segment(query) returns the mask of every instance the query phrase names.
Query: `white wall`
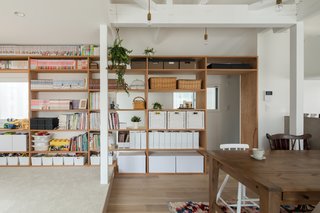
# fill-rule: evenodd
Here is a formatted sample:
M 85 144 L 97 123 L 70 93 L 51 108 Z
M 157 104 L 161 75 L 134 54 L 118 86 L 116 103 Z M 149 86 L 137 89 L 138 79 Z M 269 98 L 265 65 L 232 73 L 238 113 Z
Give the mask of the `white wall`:
M 320 36 L 309 36 L 305 38 L 305 78 L 315 78 L 320 79 L 320 63 L 319 59 L 320 41 Z
M 209 39 L 208 45 L 204 45 L 204 30 L 201 28 L 186 29 L 176 28 L 163 28 L 159 29 L 151 28 L 120 28 L 120 37 L 124 40 L 123 43 L 125 47 L 133 50 L 133 54 L 138 55 L 142 55 L 146 47 L 153 47 L 156 51 L 156 55 L 222 55 L 226 56 L 251 55 L 256 55 L 257 51 L 256 44 L 257 38 L 255 29 L 208 29 Z M 109 40 L 109 45 L 111 45 L 113 40 Z
M 319 114 L 320 112 L 320 80 L 305 80 L 304 83 L 304 113 L 314 113 Z
M 210 87 L 217 86 L 219 91 L 218 101 L 219 105 L 218 110 L 207 110 L 207 135 L 208 143 L 207 150 L 218 150 L 220 144 L 229 143 L 240 143 L 240 76 L 208 76 L 207 82 L 207 86 Z
M 289 82 L 290 68 L 290 36 L 289 31 L 274 34 L 271 29 L 270 31 L 265 31 L 258 34 L 258 45 L 259 67 L 259 89 L 258 93 L 259 97 L 258 99 L 259 107 L 259 134 L 258 138 L 259 142 L 259 147 L 267 149 L 268 145 L 265 135 L 268 133 L 272 134 L 284 132 L 284 116 L 289 114 L 290 104 L 289 100 L 290 94 Z M 272 101 L 268 102 L 264 102 L 263 92 L 267 90 L 273 91 Z

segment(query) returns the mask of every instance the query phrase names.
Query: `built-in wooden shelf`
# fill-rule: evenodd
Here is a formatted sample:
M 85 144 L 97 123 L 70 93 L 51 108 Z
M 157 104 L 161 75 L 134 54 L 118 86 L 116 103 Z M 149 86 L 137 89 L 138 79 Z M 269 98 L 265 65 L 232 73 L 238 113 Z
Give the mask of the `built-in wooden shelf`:
M 108 131 L 146 131 L 146 128 L 140 128 L 136 129 L 132 128 L 129 128 L 125 129 L 108 129 Z
M 55 132 L 87 132 L 87 130 L 61 130 L 63 129 L 48 130 L 32 129 L 29 131 L 36 132 L 40 131 Z
M 149 89 L 148 92 L 150 93 L 154 92 L 152 93 L 164 93 L 179 92 L 206 92 L 206 89 L 198 89 L 194 90 L 180 89 Z
M 147 90 L 143 89 L 128 89 L 129 94 L 131 92 L 139 92 L 143 93 Z M 108 89 L 109 92 L 120 92 L 118 93 L 122 92 L 122 93 L 127 91 L 123 90 L 125 89 Z
M 61 55 L 57 56 L 59 55 L 51 56 L 35 55 L 32 55 L 28 56 L 32 59 L 87 59 L 91 56 L 61 56 L 63 55 L 59 56 Z
M 33 69 L 31 70 L 30 71 L 30 72 L 37 73 L 67 73 L 65 74 L 74 73 L 86 73 L 89 71 L 86 69 L 79 69 L 81 70 L 77 69 Z
M 159 75 L 163 74 L 165 75 L 169 74 L 182 75 L 194 75 L 199 73 L 204 72 L 207 70 L 205 69 L 149 69 L 148 72 L 149 75 Z
M 1 128 L 0 131 L 1 132 L 29 132 L 29 130 L 27 129 L 5 129 Z
M 108 151 L 146 151 L 146 149 L 138 149 L 124 148 L 109 148 Z
M 158 148 L 160 149 L 156 148 L 148 149 L 150 151 L 155 151 L 153 152 L 158 151 L 198 151 L 205 150 L 204 148 L 200 147 L 199 149 L 195 149 L 191 148 L 187 149 L 189 148 L 180 148 L 172 149 L 168 149 Z
M 1 154 L 20 154 L 29 153 L 29 151 L 0 151 Z
M 32 89 L 31 92 L 88 92 L 88 90 L 86 89 Z
M 100 73 L 100 69 L 89 69 L 89 72 L 94 73 Z
M 0 69 L 0 73 L 28 73 L 28 69 Z
M 205 129 L 147 129 L 150 131 L 200 131 L 198 132 L 202 131 L 205 131 Z
M 76 112 L 74 113 L 79 112 L 86 112 L 89 110 L 85 109 L 67 109 L 51 110 L 47 110 L 35 109 L 31 109 L 32 112 Z
M 179 111 L 206 111 L 206 109 L 160 109 L 162 110 L 154 109 L 148 109 L 148 111 L 174 111 L 172 112 Z
M 88 111 L 93 112 L 100 112 L 100 109 L 91 109 Z
M 237 75 L 249 73 L 253 72 L 257 72 L 257 69 L 208 69 L 207 72 L 208 75 Z
M 34 154 L 51 154 L 49 153 L 56 154 L 66 154 L 70 153 L 81 154 L 89 153 L 86 151 L 32 151 L 29 153 Z
M 109 112 L 119 112 L 134 111 L 146 111 L 146 109 L 109 109 Z
M 125 74 L 126 75 L 145 75 L 146 73 L 146 69 L 126 69 Z M 109 69 L 108 72 L 109 74 L 116 73 L 116 70 L 112 69 Z
M 89 129 L 90 132 L 100 132 L 100 129 Z

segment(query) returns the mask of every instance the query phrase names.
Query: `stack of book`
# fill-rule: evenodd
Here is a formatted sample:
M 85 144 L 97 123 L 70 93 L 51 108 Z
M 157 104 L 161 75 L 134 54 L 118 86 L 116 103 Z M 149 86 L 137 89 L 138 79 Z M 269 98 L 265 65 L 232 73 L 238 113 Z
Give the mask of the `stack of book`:
M 90 79 L 89 88 L 92 89 L 100 89 L 100 79 Z
M 49 109 L 49 100 L 44 100 L 32 99 L 31 102 L 31 109 L 45 110 Z
M 45 60 L 31 59 L 30 62 L 30 68 L 33 69 L 47 69 L 51 70 L 58 69 L 64 69 L 69 70 L 76 69 L 76 60 Z
M 31 80 L 31 89 L 85 89 L 87 85 L 87 79 L 79 80 L 60 80 L 44 79 L 40 79 L 38 80 Z
M 86 60 L 78 60 L 77 63 L 77 69 L 82 70 L 83 69 L 87 69 L 88 67 L 88 61 Z
M 71 109 L 71 100 L 49 100 L 48 107 L 51 110 L 67 110 Z
M 90 107 L 90 109 L 95 110 L 100 109 L 100 93 L 98 92 L 94 92 L 96 93 L 90 93 L 89 97 L 90 101 L 89 105 Z
M 95 45 L 81 45 L 80 48 L 80 55 L 100 55 L 100 50 L 99 46 Z
M 109 129 L 119 129 L 119 116 L 117 112 L 111 112 L 110 114 L 109 112 L 108 123 Z
M 81 134 L 83 135 L 76 136 L 71 138 L 70 141 L 70 151 L 88 151 L 88 139 L 87 134 Z
M 59 99 L 44 100 L 36 99 L 32 99 L 31 102 L 31 109 L 42 110 L 64 110 L 75 109 L 79 109 L 79 104 L 80 100 Z
M 96 133 L 90 133 L 90 150 L 97 151 L 101 150 L 100 149 L 100 134 Z
M 87 114 L 85 113 L 77 113 L 73 114 L 62 114 L 58 116 L 59 122 L 59 129 L 64 130 L 86 130 L 87 128 Z
M 100 113 L 90 113 L 90 129 L 93 130 L 99 130 L 100 128 Z

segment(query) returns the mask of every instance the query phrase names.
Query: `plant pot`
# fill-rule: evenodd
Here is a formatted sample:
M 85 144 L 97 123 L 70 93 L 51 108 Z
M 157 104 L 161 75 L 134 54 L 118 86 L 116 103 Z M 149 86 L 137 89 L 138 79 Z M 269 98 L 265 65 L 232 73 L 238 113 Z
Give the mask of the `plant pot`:
M 139 127 L 139 122 L 133 122 L 134 128 L 134 129 L 138 129 Z

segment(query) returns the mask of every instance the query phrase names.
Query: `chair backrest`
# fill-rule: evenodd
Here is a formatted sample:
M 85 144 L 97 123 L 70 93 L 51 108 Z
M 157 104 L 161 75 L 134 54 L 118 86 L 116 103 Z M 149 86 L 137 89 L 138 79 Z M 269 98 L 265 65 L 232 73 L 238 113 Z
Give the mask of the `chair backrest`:
M 269 142 L 271 151 L 272 150 L 295 150 L 295 146 L 296 148 L 297 146 L 298 150 L 302 150 L 302 146 L 304 150 L 308 150 L 311 148 L 310 145 L 309 139 L 312 137 L 310 134 L 300 135 L 299 136 L 283 134 L 276 134 L 274 135 L 266 134 L 266 136 Z M 303 146 L 301 145 L 303 142 Z
M 245 150 L 249 149 L 249 145 L 247 144 L 221 144 L 220 147 L 220 149 L 225 150 Z

